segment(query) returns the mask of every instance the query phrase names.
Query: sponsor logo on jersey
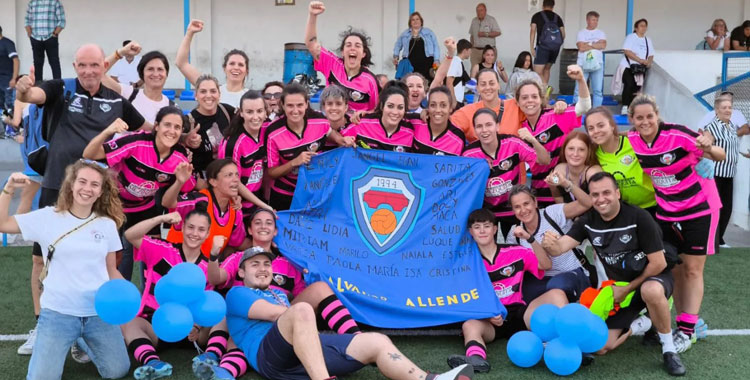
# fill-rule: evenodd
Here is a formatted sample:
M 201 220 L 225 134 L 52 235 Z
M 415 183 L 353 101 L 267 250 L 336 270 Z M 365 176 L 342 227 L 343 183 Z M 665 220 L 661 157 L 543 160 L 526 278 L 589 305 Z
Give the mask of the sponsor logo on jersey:
M 601 236 L 596 236 L 592 241 L 592 245 L 597 246 L 602 246 Z
M 499 300 L 510 296 L 514 294 L 513 288 L 504 286 L 502 283 L 495 283 L 494 285 L 494 289 L 495 293 Z
M 671 187 L 676 185 L 680 183 L 680 181 L 676 179 L 675 175 L 670 175 L 660 170 L 652 170 L 649 175 L 652 180 L 652 182 L 655 186 L 664 188 L 667 187 Z
M 512 181 L 506 181 L 499 177 L 489 178 L 485 192 L 485 197 L 496 197 L 501 196 L 506 193 L 510 191 L 513 185 Z

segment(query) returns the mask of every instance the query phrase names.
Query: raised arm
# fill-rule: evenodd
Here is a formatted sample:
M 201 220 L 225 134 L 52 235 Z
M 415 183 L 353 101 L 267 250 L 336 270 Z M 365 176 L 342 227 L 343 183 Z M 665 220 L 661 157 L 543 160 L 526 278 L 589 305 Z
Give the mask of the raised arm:
M 168 209 L 173 209 L 177 207 L 178 201 L 178 196 L 185 183 L 189 180 L 193 170 L 193 165 L 186 162 L 180 162 L 175 169 L 175 182 L 167 189 L 162 197 L 162 206 Z
M 443 85 L 444 78 L 445 79 L 453 58 L 456 52 L 456 43 L 455 39 L 451 37 L 447 37 L 444 41 L 444 44 L 446 48 L 446 57 L 444 61 L 440 64 L 431 84 L 430 89 Z
M 320 60 L 321 46 L 317 38 L 317 17 L 325 11 L 325 6 L 323 2 L 319 1 L 311 1 L 308 8 L 309 12 L 305 33 L 305 44 L 315 61 Z
M 109 71 L 114 66 L 117 61 L 127 54 L 136 55 L 140 54 L 142 49 L 139 43 L 135 41 L 132 41 L 125 46 L 117 49 L 111 54 L 105 58 L 105 73 Z M 119 82 L 110 76 L 106 74 L 102 76 L 102 84 L 118 93 L 122 93 L 122 88 Z
M 83 157 L 88 159 L 97 160 L 104 159 L 106 156 L 103 144 L 107 141 L 114 135 L 118 133 L 122 133 L 128 130 L 128 126 L 122 119 L 118 118 L 113 122 L 103 131 L 98 135 L 92 139 L 83 151 Z
M 573 80 L 577 81 L 579 90 L 579 101 L 576 103 L 575 110 L 577 116 L 581 116 L 590 109 L 592 104 L 589 89 L 585 79 L 583 75 L 583 71 L 580 66 L 576 65 L 570 65 L 567 69 L 567 75 Z
M 551 157 L 548 151 L 531 134 L 526 128 L 519 128 L 518 133 L 519 138 L 532 145 L 534 149 L 537 156 L 536 162 L 541 165 L 548 165 L 551 161 Z
M 190 48 L 194 35 L 202 31 L 204 26 L 203 21 L 194 19 L 189 24 L 185 35 L 178 49 L 175 61 L 175 63 L 179 70 L 191 84 L 195 85 L 196 82 L 201 73 L 189 61 Z
M 178 224 L 181 220 L 181 215 L 177 212 L 172 212 L 172 213 L 160 215 L 147 219 L 136 224 L 125 231 L 124 236 L 128 242 L 132 244 L 135 249 L 140 249 L 143 239 L 148 233 L 151 230 L 155 227 L 163 223 L 172 224 Z
M 539 269 L 546 270 L 550 269 L 552 267 L 552 263 L 550 258 L 547 252 L 544 248 L 539 241 L 535 240 L 534 237 L 521 226 L 517 226 L 513 231 L 514 236 L 519 240 L 523 239 L 527 241 L 531 246 L 534 252 L 538 262 Z
M 9 215 L 9 208 L 15 189 L 27 187 L 31 182 L 27 176 L 20 172 L 16 172 L 11 174 L 0 195 L 0 232 L 5 233 L 19 233 L 21 232 L 15 217 Z
M 34 87 L 35 81 L 35 71 L 34 66 L 30 66 L 29 74 L 19 79 L 16 84 L 16 96 L 18 100 L 27 103 L 31 103 L 40 105 L 46 103 L 46 94 L 40 87 Z
M 208 264 L 207 269 L 207 278 L 210 284 L 214 286 L 220 286 L 226 283 L 228 276 L 227 271 L 220 266 L 218 258 L 221 253 L 221 248 L 223 247 L 226 237 L 222 235 L 217 235 L 213 237 L 211 252 L 210 250 L 211 259 Z

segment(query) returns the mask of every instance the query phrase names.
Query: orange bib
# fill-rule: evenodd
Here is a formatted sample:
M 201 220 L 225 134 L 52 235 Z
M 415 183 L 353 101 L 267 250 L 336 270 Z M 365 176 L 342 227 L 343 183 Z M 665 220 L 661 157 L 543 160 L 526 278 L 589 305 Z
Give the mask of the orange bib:
M 215 215 L 218 210 L 215 208 L 215 204 L 213 200 L 213 196 L 207 188 L 199 191 L 202 194 L 207 195 L 208 203 L 207 211 L 211 220 L 211 224 L 208 236 L 201 247 L 201 251 L 206 257 L 210 257 L 210 253 L 213 243 L 213 236 L 223 236 L 226 238 L 221 250 L 225 249 L 232 233 L 236 218 L 236 210 L 232 207 L 231 200 L 228 208 L 230 213 L 226 225 L 222 225 L 216 220 Z M 172 226 L 169 231 L 166 240 L 173 243 L 183 243 L 183 234 L 181 230 L 176 230 L 174 226 Z

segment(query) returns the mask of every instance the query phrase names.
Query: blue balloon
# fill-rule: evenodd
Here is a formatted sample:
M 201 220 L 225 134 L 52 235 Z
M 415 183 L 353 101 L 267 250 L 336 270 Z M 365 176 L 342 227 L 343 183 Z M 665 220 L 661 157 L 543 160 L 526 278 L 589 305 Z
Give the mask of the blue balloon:
M 535 365 L 541 360 L 544 350 L 542 341 L 537 335 L 530 331 L 519 331 L 512 336 L 508 341 L 506 351 L 511 362 L 520 367 L 525 368 L 531 367 Z
M 190 311 L 186 306 L 175 303 L 167 303 L 160 306 L 154 313 L 152 319 L 152 327 L 158 338 L 166 342 L 177 342 L 187 337 L 193 326 L 193 319 Z
M 218 293 L 214 291 L 204 291 L 203 295 L 196 301 L 195 301 L 188 306 L 191 312 L 195 323 L 204 327 L 211 327 L 219 323 L 226 316 L 226 303 L 223 297 Z
M 105 282 L 97 291 L 95 295 L 95 309 L 100 318 L 107 323 L 115 325 L 125 324 L 132 320 L 136 315 L 140 309 L 141 297 L 140 293 L 134 284 L 124 279 L 116 279 Z
M 585 307 L 577 303 L 565 305 L 557 314 L 554 323 L 559 337 L 571 342 L 577 344 L 584 339 L 590 334 L 590 321 L 589 317 L 592 313 Z
M 196 265 L 192 263 L 180 263 L 172 268 L 168 273 L 169 280 L 167 284 L 169 289 L 166 292 L 167 302 L 175 302 L 186 305 L 199 299 L 203 293 L 206 286 L 206 276 L 203 271 Z
M 549 370 L 560 376 L 567 376 L 577 371 L 581 364 L 582 360 L 582 352 L 574 342 L 567 341 L 562 338 L 557 338 L 547 343 L 544 353 L 544 361 Z
M 165 275 L 158 280 L 154 289 L 154 295 L 159 305 L 162 305 L 170 302 L 174 302 L 175 298 L 179 296 L 172 292 L 177 290 L 175 287 L 171 286 L 170 282 L 171 278 L 169 275 Z
M 596 352 L 602 349 L 608 340 L 609 334 L 608 328 L 604 320 L 592 313 L 589 316 L 589 334 L 583 339 L 579 341 L 579 347 L 583 353 L 591 353 Z
M 560 308 L 552 304 L 542 304 L 534 312 L 530 320 L 530 328 L 542 341 L 547 342 L 557 337 L 558 333 L 555 326 L 555 318 L 558 313 Z

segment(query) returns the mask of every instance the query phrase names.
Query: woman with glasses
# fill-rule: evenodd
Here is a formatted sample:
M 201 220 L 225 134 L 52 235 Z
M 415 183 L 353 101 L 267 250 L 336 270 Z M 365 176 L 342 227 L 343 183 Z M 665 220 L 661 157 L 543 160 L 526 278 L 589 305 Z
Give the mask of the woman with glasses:
M 115 180 L 103 165 L 94 161 L 80 160 L 67 167 L 55 207 L 47 207 L 25 214 L 9 216 L 8 209 L 14 192 L 29 185 L 30 179 L 22 173 L 13 173 L 0 194 L 0 233 L 21 233 L 24 239 L 39 243 L 44 257 L 44 268 L 40 277 L 44 291 L 41 296 L 41 311 L 36 329 L 36 339 L 26 379 L 61 379 L 67 352 L 78 338 L 82 338 L 88 345 L 90 356 L 102 378 L 119 378 L 127 375 L 130 365 L 122 334 L 118 326 L 106 323 L 99 318 L 94 306 L 95 293 L 107 280 L 123 278 L 116 268 L 115 252 L 122 248 L 118 230 L 125 220 Z
M 263 96 L 267 110 L 269 120 L 274 120 L 282 114 L 280 104 L 280 100 L 283 89 L 284 86 L 282 82 L 276 81 L 272 81 L 265 84 L 261 92 Z
M 156 199 L 159 192 L 164 192 L 169 186 L 175 186 L 181 191 L 186 192 L 193 189 L 195 181 L 191 174 L 192 170 L 187 151 L 179 142 L 186 120 L 179 108 L 169 106 L 160 109 L 155 118 L 156 124 L 152 133 L 144 132 L 127 135 L 107 142 L 112 136 L 127 130 L 127 125 L 119 118 L 90 142 L 82 154 L 85 158 L 95 160 L 106 160 L 109 166 L 116 172 L 119 194 L 127 220 L 123 227 L 123 231 L 139 222 L 161 214 L 163 209 Z M 124 250 L 122 260 L 118 268 L 126 279 L 131 279 L 133 268 L 133 250 L 131 245 L 124 241 Z M 150 236 L 158 236 L 160 232 L 158 226 L 149 231 Z

